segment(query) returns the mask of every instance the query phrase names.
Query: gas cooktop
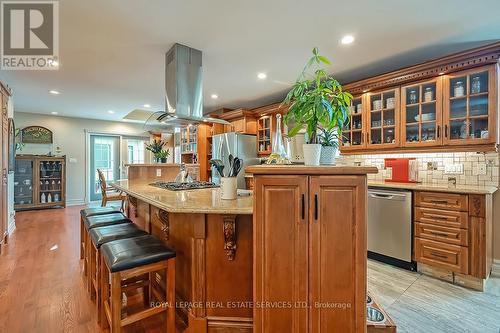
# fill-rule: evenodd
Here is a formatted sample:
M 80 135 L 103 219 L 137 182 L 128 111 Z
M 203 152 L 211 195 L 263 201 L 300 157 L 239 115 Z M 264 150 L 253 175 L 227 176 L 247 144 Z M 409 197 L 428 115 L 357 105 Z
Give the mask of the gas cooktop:
M 158 181 L 150 184 L 149 185 L 164 189 L 171 190 L 171 191 L 190 190 L 196 189 L 213 188 L 220 187 L 212 182 L 198 181 L 190 183 L 167 182 L 162 181 Z

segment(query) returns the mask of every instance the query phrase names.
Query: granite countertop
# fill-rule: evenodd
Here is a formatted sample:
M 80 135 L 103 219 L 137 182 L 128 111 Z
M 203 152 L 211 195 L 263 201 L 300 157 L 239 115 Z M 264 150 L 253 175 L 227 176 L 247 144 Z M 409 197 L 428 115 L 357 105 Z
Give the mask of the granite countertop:
M 235 200 L 224 200 L 220 199 L 220 190 L 219 188 L 172 191 L 151 186 L 148 181 L 138 180 L 134 181 L 122 180 L 114 181 L 110 185 L 130 195 L 157 207 L 172 213 L 193 213 L 216 214 L 240 214 L 242 215 L 253 214 L 253 195 L 240 196 Z
M 423 191 L 432 191 L 452 193 L 471 194 L 491 194 L 495 193 L 498 189 L 497 187 L 489 186 L 461 185 L 451 186 L 439 184 L 425 183 L 398 183 L 394 182 L 374 181 L 368 181 L 368 186 L 373 187 L 393 188 Z
M 143 163 L 141 164 L 126 164 L 123 166 L 130 167 L 180 167 L 181 164 L 169 163 Z M 199 166 L 199 164 L 195 164 L 188 163 L 184 164 L 189 167 L 190 166 Z

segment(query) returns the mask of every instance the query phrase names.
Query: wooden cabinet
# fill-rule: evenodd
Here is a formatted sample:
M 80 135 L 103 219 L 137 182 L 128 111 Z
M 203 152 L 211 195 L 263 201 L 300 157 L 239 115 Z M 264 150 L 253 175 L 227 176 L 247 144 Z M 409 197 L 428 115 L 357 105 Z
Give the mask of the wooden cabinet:
M 272 175 L 260 174 L 259 167 L 251 167 L 246 171 L 254 173 L 254 302 L 260 306 L 254 307 L 254 332 L 366 332 L 366 175 L 322 175 L 316 174 L 280 175 L 276 168 L 270 168 Z
M 198 133 L 197 135 L 198 126 L 188 126 L 184 128 L 181 128 L 180 137 L 181 159 L 181 163 L 185 163 L 189 164 L 193 163 L 197 163 L 198 156 L 197 151 L 198 153 Z
M 350 150 L 362 149 L 366 148 L 367 139 L 366 141 L 367 134 L 365 130 L 366 126 L 366 116 L 367 112 L 365 109 L 365 100 L 364 96 L 355 96 L 352 101 L 351 106 L 349 110 L 350 116 L 350 121 L 346 125 L 343 130 L 341 143 L 344 148 Z
M 18 155 L 15 162 L 14 193 L 14 206 L 15 210 L 22 210 L 55 207 L 65 207 L 66 203 L 65 197 L 66 195 L 66 166 L 65 157 L 56 157 L 37 155 Z
M 271 154 L 272 150 L 271 142 L 272 138 L 273 120 L 272 115 L 268 115 L 262 116 L 257 120 L 257 151 L 259 155 L 267 155 Z
M 0 206 L 0 253 L 1 251 L 1 246 L 7 242 L 8 236 L 9 213 L 8 212 L 8 171 L 9 173 L 8 166 L 9 140 L 8 103 L 10 96 L 10 90 L 0 81 L 0 99 L 1 115 L 0 124 L 1 128 L 0 135 Z
M 256 134 L 256 130 L 257 124 L 255 116 L 252 112 L 242 109 L 236 109 L 238 110 L 225 111 L 221 113 L 213 114 L 219 118 L 227 121 L 231 124 L 224 126 L 224 132 L 237 132 L 245 134 Z
M 458 273 L 465 275 L 460 277 L 460 281 L 465 281 L 472 278 L 476 284 L 482 285 L 482 279 L 486 279 L 490 273 L 492 262 L 491 254 L 492 248 L 492 195 L 480 195 L 417 191 L 415 194 L 414 253 L 416 261 L 454 274 Z
M 441 84 L 443 78 L 439 77 L 434 79 L 401 87 L 401 126 L 403 147 L 413 147 L 436 146 L 442 145 L 442 89 Z
M 398 146 L 399 144 L 400 113 L 399 88 L 366 94 L 367 111 L 367 133 L 368 135 L 367 148 L 393 148 Z
M 497 83 L 494 66 L 489 66 L 455 73 L 444 76 L 444 115 L 443 119 L 444 127 L 444 143 L 450 145 L 476 144 L 492 143 L 496 142 Z

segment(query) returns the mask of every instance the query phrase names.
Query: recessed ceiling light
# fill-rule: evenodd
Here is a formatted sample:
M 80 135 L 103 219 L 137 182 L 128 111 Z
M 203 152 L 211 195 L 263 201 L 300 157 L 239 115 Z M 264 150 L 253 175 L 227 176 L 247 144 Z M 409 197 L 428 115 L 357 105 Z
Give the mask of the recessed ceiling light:
M 149 108 L 152 106 L 149 104 L 144 104 L 143 107 L 145 108 Z
M 53 115 L 57 115 L 59 113 L 54 111 L 50 113 Z
M 267 78 L 267 74 L 262 72 L 260 73 L 258 73 L 257 77 L 260 79 L 265 79 Z
M 213 99 L 217 99 L 218 97 L 218 95 L 216 94 L 212 94 L 211 97 Z
M 56 90 L 50 90 L 49 93 L 55 95 L 61 94 L 60 93 L 60 92 Z
M 114 114 L 116 112 L 112 110 L 110 110 L 106 111 L 110 114 Z
M 341 40 L 341 43 L 345 45 L 347 45 L 353 43 L 355 39 L 352 35 L 348 35 L 344 36 Z

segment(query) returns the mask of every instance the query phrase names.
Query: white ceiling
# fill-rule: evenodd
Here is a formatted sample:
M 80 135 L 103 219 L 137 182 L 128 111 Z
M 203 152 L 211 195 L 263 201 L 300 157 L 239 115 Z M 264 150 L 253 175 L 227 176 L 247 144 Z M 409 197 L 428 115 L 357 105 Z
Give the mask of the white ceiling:
M 60 71 L 1 71 L 0 75 L 15 91 L 15 111 L 51 114 L 55 110 L 59 115 L 88 118 L 118 120 L 131 111 L 147 103 L 152 105 L 154 110 L 163 110 L 164 70 L 164 54 L 176 41 L 201 50 L 204 54 L 204 78 L 205 112 L 221 107 L 253 107 L 278 101 L 296 77 L 309 55 L 312 48 L 316 46 L 334 62 L 330 69 L 341 81 L 346 82 L 409 65 L 500 39 L 500 0 L 432 0 L 412 1 L 390 0 L 339 1 L 257 0 L 250 1 L 150 0 L 144 1 L 132 0 L 61 0 L 60 5 Z M 346 34 L 353 34 L 357 40 L 350 46 L 340 45 L 339 40 Z M 257 80 L 257 72 L 267 72 L 267 80 Z M 56 96 L 48 94 L 49 89 L 58 89 L 62 93 Z M 216 101 L 209 98 L 212 93 L 220 95 Z M 106 110 L 115 110 L 113 115 Z

